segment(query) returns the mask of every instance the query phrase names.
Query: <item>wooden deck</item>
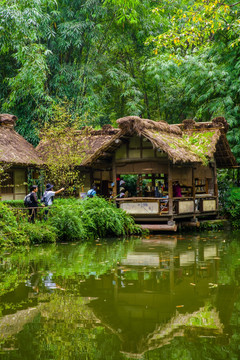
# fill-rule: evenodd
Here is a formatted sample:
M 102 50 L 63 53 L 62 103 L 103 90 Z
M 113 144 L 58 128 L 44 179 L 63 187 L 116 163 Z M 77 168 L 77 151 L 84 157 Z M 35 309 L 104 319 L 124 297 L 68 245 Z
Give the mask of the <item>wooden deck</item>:
M 217 202 L 217 198 L 209 194 L 201 194 L 194 197 L 183 197 L 168 199 L 170 198 L 137 197 L 118 199 L 117 200 L 119 207 L 134 217 L 136 222 L 141 224 L 142 228 L 146 228 L 152 231 L 177 231 L 176 223 L 183 221 L 190 221 L 200 217 L 212 217 L 218 215 Z M 168 205 L 172 202 L 171 206 Z M 171 207 L 172 211 L 169 210 Z

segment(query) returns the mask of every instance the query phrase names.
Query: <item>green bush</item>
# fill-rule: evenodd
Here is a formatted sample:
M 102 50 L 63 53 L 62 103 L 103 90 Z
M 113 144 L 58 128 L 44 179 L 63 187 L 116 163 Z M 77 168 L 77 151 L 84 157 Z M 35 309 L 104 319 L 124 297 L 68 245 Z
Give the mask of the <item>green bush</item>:
M 239 228 L 240 226 L 240 188 L 236 187 L 233 187 L 230 191 L 230 193 L 228 199 L 225 200 L 224 208 L 226 213 L 230 219 L 231 222 L 234 228 Z
M 16 203 L 8 202 L 7 205 L 1 202 L 0 214 L 0 231 L 1 239 L 0 244 L 13 243 L 23 243 L 25 242 L 33 244 L 38 243 L 52 243 L 56 241 L 71 241 L 91 239 L 101 237 L 108 237 L 121 236 L 133 234 L 141 234 L 142 232 L 139 226 L 135 224 L 134 219 L 124 211 L 116 207 L 115 203 L 110 202 L 100 197 L 95 197 L 82 200 L 72 198 L 66 199 L 56 199 L 53 206 L 49 211 L 48 220 L 42 223 L 38 221 L 33 224 L 28 223 L 25 215 L 18 216 L 18 222 L 14 214 L 14 210 Z M 14 204 L 12 211 L 8 206 Z
M 91 234 L 95 237 L 118 236 L 132 234 L 141 233 L 140 227 L 136 225 L 133 218 L 123 210 L 116 207 L 115 203 L 110 202 L 100 197 L 95 197 L 93 198 L 87 198 L 80 203 L 81 213 L 81 217 L 87 232 Z
M 51 225 L 39 222 L 35 222 L 34 224 L 26 222 L 20 223 L 20 227 L 23 231 L 28 237 L 30 241 L 31 244 L 48 243 L 53 243 L 57 241 L 57 229 Z
M 49 217 L 49 223 L 56 227 L 58 230 L 58 235 L 61 241 L 63 239 L 70 241 L 75 240 L 95 238 L 99 237 L 118 236 L 141 233 L 140 227 L 136 225 L 133 218 L 124 211 L 116 207 L 116 205 L 100 197 L 95 197 L 93 198 L 87 198 L 83 200 L 71 199 L 59 199 L 54 203 L 54 207 L 50 210 L 51 214 Z
M 63 203 L 55 203 L 55 205 L 51 210 L 50 208 L 49 221 L 48 219 L 49 224 L 53 226 L 57 229 L 57 233 L 59 240 L 65 240 L 69 241 L 82 240 L 87 237 L 85 229 L 81 219 L 79 206 L 75 201 L 67 205 L 67 202 Z
M 20 245 L 27 244 L 29 243 L 29 239 L 26 233 L 21 229 L 19 227 L 18 223 L 14 214 L 12 210 L 6 205 L 1 202 L 0 203 L 0 246 L 7 246 Z
M 3 204 L 9 206 L 13 208 L 22 208 L 26 207 L 24 205 L 24 201 L 22 200 L 6 200 L 2 201 Z

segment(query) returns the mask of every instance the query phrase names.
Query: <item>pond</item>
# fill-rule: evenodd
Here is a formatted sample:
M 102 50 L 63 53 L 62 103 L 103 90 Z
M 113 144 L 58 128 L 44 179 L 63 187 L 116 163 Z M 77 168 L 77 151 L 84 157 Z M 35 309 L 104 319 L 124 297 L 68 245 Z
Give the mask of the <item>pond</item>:
M 150 360 L 163 359 L 240 359 L 240 296 L 239 292 L 240 276 L 240 232 L 209 232 L 198 235 L 164 235 L 152 236 L 142 239 L 132 239 L 105 241 L 98 240 L 93 244 L 65 244 L 33 247 L 27 251 L 0 254 L 0 359 L 45 359 L 111 360 L 134 359 Z

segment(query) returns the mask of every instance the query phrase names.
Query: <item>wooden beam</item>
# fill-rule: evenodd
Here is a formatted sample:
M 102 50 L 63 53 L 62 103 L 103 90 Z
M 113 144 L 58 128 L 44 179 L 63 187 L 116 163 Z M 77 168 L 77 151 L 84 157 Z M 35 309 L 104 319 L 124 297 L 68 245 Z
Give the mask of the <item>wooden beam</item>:
M 177 230 L 177 226 L 176 224 L 172 225 L 162 224 L 140 224 L 140 226 L 144 229 L 148 229 L 150 231 L 172 231 L 176 232 Z
M 112 162 L 112 178 L 114 183 L 113 190 L 113 198 L 116 198 L 117 194 L 117 184 L 116 180 L 117 176 L 116 172 L 116 168 L 115 155 L 114 158 Z
M 196 191 L 195 184 L 195 179 L 194 168 L 192 168 L 192 196 L 195 202 Z
M 173 214 L 173 188 L 172 171 L 172 165 L 169 160 L 168 167 L 168 187 L 169 205 L 169 209 L 168 214 L 172 216 Z
M 101 156 L 106 157 L 111 157 L 114 155 L 112 153 L 104 152 L 101 154 Z
M 214 161 L 213 168 L 214 185 L 214 194 L 216 197 L 216 206 L 218 210 L 218 190 L 217 177 L 216 162 L 217 161 Z

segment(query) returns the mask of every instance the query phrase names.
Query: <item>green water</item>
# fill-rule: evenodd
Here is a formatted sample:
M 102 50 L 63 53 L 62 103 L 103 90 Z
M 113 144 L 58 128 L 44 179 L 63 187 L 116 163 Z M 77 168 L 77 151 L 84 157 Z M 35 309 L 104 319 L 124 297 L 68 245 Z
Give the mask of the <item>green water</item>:
M 60 244 L 56 246 L 44 246 L 34 247 L 29 250 L 10 254 L 6 252 L 0 255 L 0 359 L 86 360 L 155 359 L 240 359 L 240 297 L 239 293 L 240 275 L 240 232 L 210 232 L 199 235 L 169 235 L 153 236 L 143 239 L 97 241 L 93 244 Z

